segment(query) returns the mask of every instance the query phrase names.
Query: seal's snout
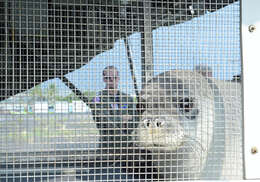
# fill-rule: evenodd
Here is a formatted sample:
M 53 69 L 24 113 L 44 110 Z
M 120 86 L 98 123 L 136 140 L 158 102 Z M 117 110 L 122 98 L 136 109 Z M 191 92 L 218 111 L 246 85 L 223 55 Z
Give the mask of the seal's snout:
M 143 119 L 144 126 L 147 128 L 160 128 L 164 126 L 165 121 L 163 120 L 157 119 L 151 120 L 153 119 L 145 119 L 144 121 Z
M 149 134 L 152 135 L 157 135 L 155 136 L 159 135 L 158 136 L 160 135 L 162 131 L 161 130 L 163 127 L 165 121 L 164 121 L 157 119 L 146 119 L 144 120 L 143 121 L 144 127 L 147 129 Z

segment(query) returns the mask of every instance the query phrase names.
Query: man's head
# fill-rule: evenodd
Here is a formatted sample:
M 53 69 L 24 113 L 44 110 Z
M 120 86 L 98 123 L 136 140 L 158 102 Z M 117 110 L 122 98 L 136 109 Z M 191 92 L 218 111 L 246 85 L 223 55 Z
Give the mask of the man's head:
M 106 66 L 108 67 L 104 68 L 103 73 L 103 81 L 104 81 L 106 85 L 105 89 L 117 90 L 119 81 L 119 72 L 116 67 L 112 66 Z

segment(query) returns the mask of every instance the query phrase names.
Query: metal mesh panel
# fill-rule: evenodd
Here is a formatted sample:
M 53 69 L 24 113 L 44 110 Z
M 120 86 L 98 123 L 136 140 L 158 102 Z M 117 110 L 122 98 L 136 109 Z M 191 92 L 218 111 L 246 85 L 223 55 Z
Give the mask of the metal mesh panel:
M 242 179 L 243 174 L 242 151 L 241 79 L 240 32 L 240 2 L 235 0 L 108 0 L 29 0 L 2 0 L 0 4 L 0 49 L 1 53 L 0 72 L 0 181 L 141 181 Z

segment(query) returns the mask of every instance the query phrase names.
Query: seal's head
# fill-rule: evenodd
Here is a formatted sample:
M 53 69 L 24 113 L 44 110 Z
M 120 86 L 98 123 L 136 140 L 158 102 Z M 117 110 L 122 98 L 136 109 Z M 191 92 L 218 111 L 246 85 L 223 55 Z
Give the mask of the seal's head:
M 182 167 L 192 171 L 190 167 L 196 168 L 196 172 L 202 169 L 206 159 L 208 150 L 211 143 L 213 130 L 214 110 L 214 99 L 212 91 L 209 86 L 207 80 L 201 75 L 195 72 L 181 70 L 183 71 L 172 70 L 159 75 L 150 80 L 141 92 L 142 104 L 145 108 L 142 114 L 140 124 L 136 131 L 137 140 L 140 147 L 158 154 L 175 154 L 173 155 L 168 155 L 166 160 L 173 161 L 178 161 L 178 165 L 182 165 Z M 177 155 L 183 155 L 181 157 Z

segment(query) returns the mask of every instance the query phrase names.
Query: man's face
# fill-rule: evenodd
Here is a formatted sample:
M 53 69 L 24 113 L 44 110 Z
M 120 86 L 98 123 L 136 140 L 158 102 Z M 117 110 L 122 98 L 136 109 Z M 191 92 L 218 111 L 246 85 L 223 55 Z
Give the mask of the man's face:
M 103 80 L 106 84 L 106 88 L 109 89 L 117 89 L 118 85 L 119 79 L 118 71 L 115 69 L 109 69 L 105 71 L 104 70 Z

